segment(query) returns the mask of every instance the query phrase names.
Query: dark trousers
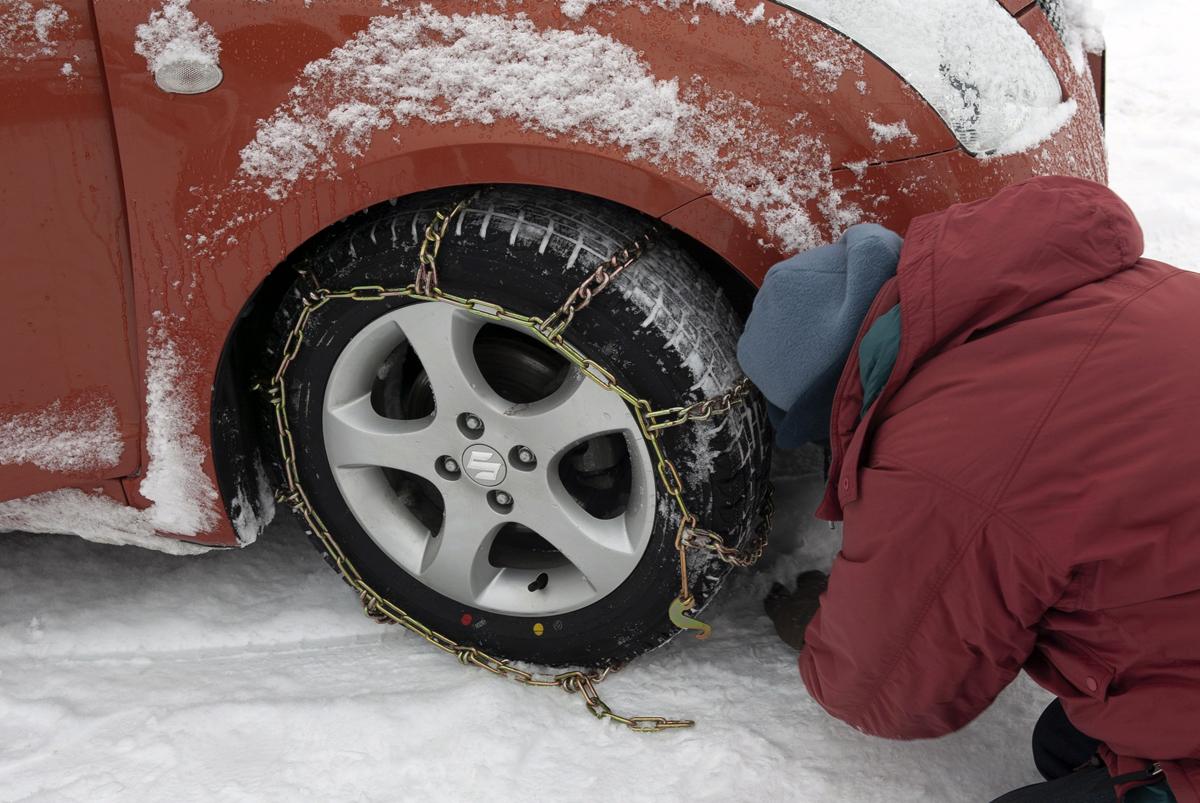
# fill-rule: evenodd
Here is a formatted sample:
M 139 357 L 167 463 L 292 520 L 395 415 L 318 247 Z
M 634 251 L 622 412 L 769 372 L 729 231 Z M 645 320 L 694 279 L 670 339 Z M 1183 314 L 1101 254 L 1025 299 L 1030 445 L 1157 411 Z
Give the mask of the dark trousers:
M 1117 799 L 1111 777 L 1104 766 L 1096 757 L 1099 742 L 1087 736 L 1074 727 L 1067 718 L 1060 701 L 1054 700 L 1041 716 L 1033 731 L 1033 751 L 1035 766 L 1048 781 L 1016 790 L 996 799 L 993 803 L 1114 803 Z
M 1060 700 L 1056 699 L 1045 710 L 1033 730 L 1032 745 L 1034 763 L 1040 774 L 1049 782 L 1068 776 L 1096 758 L 1100 742 L 1082 733 L 1068 720 Z

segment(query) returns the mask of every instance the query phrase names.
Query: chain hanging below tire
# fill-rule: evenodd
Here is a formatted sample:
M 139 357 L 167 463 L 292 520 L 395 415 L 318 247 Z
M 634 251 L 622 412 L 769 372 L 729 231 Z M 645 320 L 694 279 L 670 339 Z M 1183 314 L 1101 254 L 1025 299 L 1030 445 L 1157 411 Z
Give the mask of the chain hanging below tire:
M 621 666 L 611 666 L 601 671 L 571 671 L 552 675 L 528 672 L 476 648 L 461 644 L 422 624 L 374 590 L 347 557 L 310 502 L 300 483 L 294 441 L 289 425 L 284 381 L 288 369 L 304 345 L 304 329 L 312 313 L 329 303 L 339 301 L 370 302 L 396 298 L 449 304 L 486 319 L 503 322 L 531 334 L 577 367 L 588 378 L 620 396 L 629 405 L 654 456 L 660 481 L 682 516 L 675 540 L 680 570 L 680 593 L 669 609 L 670 620 L 681 629 L 698 631 L 698 638 L 706 638 L 712 628 L 686 614 L 696 604 L 689 587 L 686 552 L 691 549 L 707 550 L 723 561 L 739 568 L 753 565 L 765 550 L 774 510 L 770 483 L 765 490 L 752 540 L 743 550 L 727 545 L 720 534 L 701 528 L 685 502 L 679 472 L 662 447 L 658 434 L 665 429 L 725 414 L 749 398 L 752 386 L 745 378 L 723 395 L 684 406 L 655 410 L 650 402 L 623 388 L 611 373 L 566 342 L 564 334 L 578 312 L 636 262 L 654 240 L 655 232 L 650 230 L 602 264 L 545 319 L 513 313 L 494 303 L 447 294 L 438 286 L 437 255 L 450 223 L 478 196 L 478 192 L 445 212 L 439 210 L 425 232 L 414 282 L 406 287 L 360 286 L 338 291 L 322 288 L 311 273 L 299 272 L 312 288 L 302 296 L 302 308 L 287 337 L 278 366 L 267 389 L 275 417 L 286 487 L 277 497 L 301 516 L 326 550 L 336 571 L 357 593 L 367 615 L 380 622 L 398 624 L 461 662 L 530 686 L 555 687 L 582 697 L 589 712 L 598 718 L 616 722 L 638 733 L 693 727 L 694 721 L 651 716 L 624 717 L 612 711 L 598 695 L 594 686 Z

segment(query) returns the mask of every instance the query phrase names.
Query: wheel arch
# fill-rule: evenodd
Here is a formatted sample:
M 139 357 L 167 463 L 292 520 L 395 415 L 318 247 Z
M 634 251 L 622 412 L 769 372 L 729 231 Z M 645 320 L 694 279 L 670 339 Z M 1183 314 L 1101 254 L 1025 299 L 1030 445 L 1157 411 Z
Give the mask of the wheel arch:
M 212 385 L 210 433 L 215 474 L 224 509 L 241 545 L 251 543 L 259 532 L 248 530 L 270 519 L 269 497 L 260 493 L 264 476 L 273 489 L 281 486 L 273 440 L 273 420 L 266 390 L 271 377 L 261 361 L 261 348 L 270 334 L 270 323 L 297 277 L 288 265 L 293 256 L 326 231 L 348 217 L 427 191 L 495 185 L 513 185 L 572 192 L 614 202 L 636 213 L 668 223 L 680 243 L 719 284 L 741 315 L 747 313 L 755 291 L 755 265 L 744 271 L 710 245 L 713 231 L 736 233 L 724 238 L 732 244 L 746 238 L 746 225 L 732 217 L 712 225 L 722 210 L 702 195 L 628 163 L 595 156 L 585 171 L 569 171 L 568 176 L 543 174 L 532 181 L 479 181 L 467 153 L 479 160 L 495 153 L 491 148 L 453 148 L 435 155 L 443 163 L 452 162 L 458 169 L 429 174 L 425 181 L 405 182 L 405 191 L 351 209 L 327 208 L 300 194 L 290 199 L 261 224 L 277 232 L 288 231 L 281 216 L 324 210 L 319 226 L 302 229 L 304 235 L 288 240 L 286 252 L 258 276 L 259 282 L 245 300 L 226 335 Z M 420 155 L 410 154 L 376 167 L 385 172 L 410 172 Z M 553 163 L 545 154 L 516 153 L 517 158 Z M 431 178 L 438 175 L 454 180 L 439 186 Z M 578 151 L 568 151 L 574 164 L 580 164 Z M 612 174 L 609 182 L 595 180 L 602 173 Z

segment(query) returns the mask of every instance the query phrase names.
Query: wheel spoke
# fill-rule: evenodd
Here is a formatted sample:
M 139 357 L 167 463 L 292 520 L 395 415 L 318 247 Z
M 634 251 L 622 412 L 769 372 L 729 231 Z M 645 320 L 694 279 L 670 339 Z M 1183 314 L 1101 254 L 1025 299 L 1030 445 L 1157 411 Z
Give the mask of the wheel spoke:
M 338 406 L 326 405 L 324 417 L 324 439 L 329 463 L 335 467 L 378 466 L 400 469 L 424 475 L 430 472 L 438 455 L 430 433 L 430 419 L 400 420 L 385 418 L 374 411 L 369 392 L 354 400 Z
M 580 572 L 596 591 L 611 591 L 627 578 L 637 561 L 624 516 L 611 519 L 598 519 L 583 511 L 556 479 L 551 481 L 550 492 L 543 503 L 520 511 L 521 521 L 560 551 Z
M 510 410 L 523 432 L 529 433 L 528 445 L 535 447 L 540 459 L 557 456 L 570 447 L 596 436 L 625 431 L 632 439 L 631 447 L 641 439 L 641 434 L 627 405 L 620 396 L 583 375 L 579 370 L 575 368 L 564 384 L 555 393 L 537 402 Z
M 500 571 L 488 563 L 488 552 L 497 528 L 486 525 L 479 516 L 472 516 L 470 510 L 460 506 L 447 506 L 443 528 L 437 537 L 429 539 L 420 570 L 420 579 L 440 593 L 461 601 L 474 601 Z
M 376 381 L 379 369 L 391 352 L 403 342 L 403 336 L 398 326 L 389 319 L 372 323 L 352 339 L 339 356 L 334 369 L 330 376 L 326 392 L 326 407 L 340 407 L 358 399 L 365 393 L 369 393 Z
M 453 415 L 479 408 L 481 404 L 496 410 L 508 405 L 489 386 L 479 368 L 474 355 L 474 339 L 485 321 L 481 318 L 443 303 L 423 303 L 406 309 L 404 317 L 398 321 L 406 339 L 419 358 L 430 380 L 436 404 L 440 410 L 451 411 Z
M 381 471 L 374 468 L 363 467 L 342 469 L 335 472 L 336 481 L 359 523 L 381 549 L 393 560 L 403 566 L 419 565 L 427 541 L 430 537 L 429 530 L 394 492 Z

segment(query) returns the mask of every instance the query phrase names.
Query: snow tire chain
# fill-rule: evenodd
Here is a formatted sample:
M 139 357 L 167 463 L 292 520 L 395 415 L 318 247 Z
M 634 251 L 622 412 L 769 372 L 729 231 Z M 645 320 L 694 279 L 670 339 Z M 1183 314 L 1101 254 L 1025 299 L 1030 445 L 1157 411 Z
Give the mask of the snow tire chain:
M 453 296 L 438 287 L 437 256 L 450 223 L 480 194 L 476 193 L 446 212 L 438 210 L 427 228 L 419 253 L 419 263 L 414 282 L 407 287 L 359 286 L 344 290 L 327 290 L 308 271 L 297 271 L 311 289 L 302 295 L 302 307 L 282 349 L 280 361 L 267 389 L 276 424 L 286 485 L 277 498 L 301 516 L 325 549 L 338 574 L 357 592 L 366 614 L 377 621 L 399 625 L 466 664 L 533 687 L 554 687 L 583 698 L 588 711 L 599 719 L 620 724 L 635 732 L 646 733 L 693 727 L 694 721 L 651 716 L 625 717 L 614 712 L 599 696 L 594 686 L 624 665 L 613 665 L 597 671 L 575 670 L 552 675 L 529 672 L 472 646 L 463 645 L 419 622 L 373 589 L 348 558 L 313 507 L 299 479 L 295 444 L 288 420 L 285 373 L 304 345 L 304 329 L 311 315 L 331 301 L 370 302 L 393 298 L 446 303 L 490 320 L 500 321 L 527 331 L 579 368 L 587 377 L 621 396 L 632 410 L 656 460 L 658 477 L 682 514 L 675 541 L 680 567 L 680 594 L 671 607 L 671 619 L 677 626 L 700 631 L 703 638 L 711 628 L 682 614 L 695 605 L 688 583 L 687 549 L 712 551 L 723 562 L 740 567 L 752 566 L 763 554 L 775 511 L 769 482 L 763 496 L 753 539 L 744 550 L 728 546 L 720 534 L 701 528 L 683 500 L 683 487 L 677 468 L 664 452 L 658 436 L 663 429 L 724 414 L 748 399 L 753 386 L 744 378 L 727 393 L 686 406 L 655 410 L 650 403 L 621 387 L 611 373 L 566 342 L 563 335 L 577 313 L 641 257 L 656 235 L 652 229 L 603 263 L 546 319 L 522 315 L 481 299 Z

